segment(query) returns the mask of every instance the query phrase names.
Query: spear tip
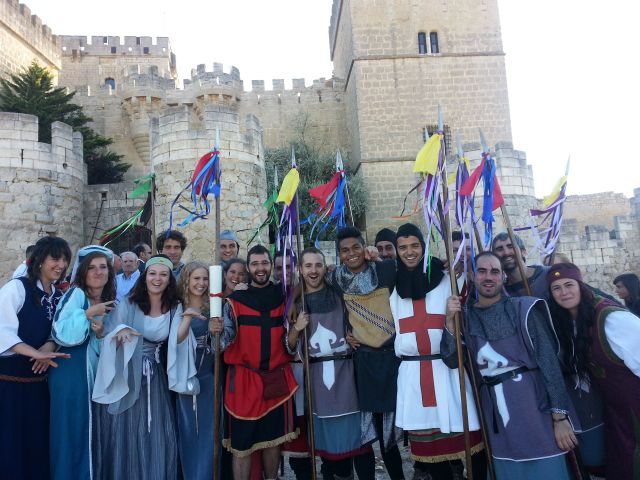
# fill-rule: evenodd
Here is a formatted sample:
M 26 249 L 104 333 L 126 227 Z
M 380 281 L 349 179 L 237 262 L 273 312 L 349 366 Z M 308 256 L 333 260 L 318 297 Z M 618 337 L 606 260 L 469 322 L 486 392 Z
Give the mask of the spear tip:
M 479 128 L 479 133 L 482 147 L 483 153 L 488 153 L 489 151 L 488 145 L 485 137 L 483 132 L 481 128 Z
M 439 132 L 444 132 L 443 127 L 442 112 L 440 104 L 438 104 L 438 128 Z

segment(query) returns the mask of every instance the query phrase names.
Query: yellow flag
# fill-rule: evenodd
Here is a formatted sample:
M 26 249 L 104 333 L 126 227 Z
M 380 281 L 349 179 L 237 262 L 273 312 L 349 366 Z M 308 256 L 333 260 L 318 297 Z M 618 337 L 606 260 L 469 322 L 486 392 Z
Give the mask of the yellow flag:
M 296 193 L 300 181 L 298 169 L 292 168 L 287 174 L 283 180 L 276 202 L 284 202 L 288 206 L 290 205 Z
M 458 164 L 458 169 L 462 168 L 465 168 L 469 174 L 471 170 L 469 160 L 465 157 L 461 157 L 461 158 Z M 448 175 L 447 181 L 447 185 L 451 185 L 455 184 L 457 176 L 457 170 Z M 462 165 L 461 167 L 461 162 L 464 162 L 464 167 Z
M 413 171 L 415 172 L 434 175 L 437 168 L 439 155 L 441 147 L 441 143 L 440 141 L 442 136 L 440 134 L 436 134 L 431 136 L 418 153 L 415 162 Z
M 547 207 L 554 203 L 558 199 L 561 190 L 563 186 L 567 181 L 567 177 L 563 176 L 556 184 L 553 189 L 550 195 L 544 197 L 543 202 L 544 207 Z

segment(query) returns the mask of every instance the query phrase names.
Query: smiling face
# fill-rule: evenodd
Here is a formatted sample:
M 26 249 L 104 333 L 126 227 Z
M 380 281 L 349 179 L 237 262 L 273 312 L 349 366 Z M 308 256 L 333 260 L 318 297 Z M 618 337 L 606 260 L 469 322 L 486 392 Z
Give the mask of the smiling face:
M 175 267 L 179 266 L 183 253 L 181 245 L 179 241 L 169 238 L 164 240 L 163 248 L 161 253 L 167 256 L 171 261 Z
M 97 257 L 92 259 L 87 270 L 85 282 L 87 287 L 94 290 L 102 290 L 108 281 L 109 275 L 108 260 L 104 257 Z
M 411 235 L 404 237 L 398 237 L 396 242 L 397 246 L 398 255 L 401 261 L 409 271 L 414 270 L 420 263 L 423 257 L 423 253 L 422 246 L 418 237 Z
M 269 283 L 269 279 L 271 274 L 271 263 L 269 255 L 266 253 L 255 253 L 250 256 L 248 266 L 249 277 L 252 285 L 260 288 L 265 286 Z
M 551 283 L 550 288 L 551 293 L 557 304 L 573 313 L 576 312 L 581 299 L 580 287 L 576 280 L 568 278 L 564 278 L 555 281 Z
M 63 257 L 56 259 L 49 255 L 47 255 L 41 265 L 40 268 L 39 278 L 43 284 L 50 284 L 60 279 L 61 276 L 67 267 L 69 262 Z
M 209 275 L 207 269 L 203 268 L 197 268 L 191 272 L 189 278 L 188 291 L 190 297 L 199 297 L 207 293 L 209 288 Z
M 493 303 L 499 299 L 502 293 L 503 281 L 503 273 L 499 259 L 491 255 L 485 255 L 478 258 L 476 265 L 476 271 L 474 275 L 474 284 L 481 299 L 487 301 L 482 303 Z
M 493 253 L 500 258 L 503 270 L 507 273 L 514 271 L 517 268 L 516 251 L 510 239 L 508 238 L 504 240 L 496 240 L 493 245 L 492 250 Z M 522 255 L 526 254 L 523 250 Z
M 161 295 L 170 283 L 170 277 L 172 274 L 168 267 L 160 264 L 156 264 L 147 268 L 145 281 L 149 295 Z
M 236 242 L 232 240 L 220 240 L 220 255 L 222 260 L 227 261 L 232 258 L 237 257 L 238 253 L 238 246 Z
M 305 284 L 306 292 L 309 293 L 315 292 L 321 290 L 324 286 L 324 277 L 326 272 L 326 268 L 323 256 L 318 253 L 305 253 L 302 259 L 301 267 L 301 274 Z
M 358 238 L 351 237 L 340 240 L 339 245 L 339 255 L 341 263 L 345 265 L 351 272 L 358 273 L 365 270 L 366 266 L 365 253 L 364 246 Z
M 396 248 L 392 242 L 388 241 L 378 241 L 375 246 L 377 248 L 381 258 L 385 260 L 390 259 L 396 259 L 397 255 Z
M 225 283 L 227 291 L 233 291 L 238 284 L 246 281 L 246 276 L 247 274 L 246 269 L 243 263 L 236 262 L 230 265 L 225 275 Z

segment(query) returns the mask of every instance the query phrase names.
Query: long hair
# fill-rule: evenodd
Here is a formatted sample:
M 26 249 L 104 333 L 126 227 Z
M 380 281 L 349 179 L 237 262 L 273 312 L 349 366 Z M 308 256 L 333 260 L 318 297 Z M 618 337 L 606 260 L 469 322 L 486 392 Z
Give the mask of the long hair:
M 90 265 L 93 259 L 98 258 L 103 258 L 106 260 L 108 269 L 108 277 L 107 282 L 103 288 L 100 298 L 102 302 L 106 302 L 114 300 L 116 297 L 116 291 L 115 272 L 110 259 L 103 252 L 92 252 L 84 257 L 78 268 L 74 282 L 79 288 L 85 292 L 87 292 L 87 288 L 86 280 Z
M 179 278 L 178 285 L 178 294 L 181 299 L 184 309 L 188 306 L 191 301 L 189 290 L 190 277 L 195 270 L 202 268 L 209 274 L 209 267 L 202 262 L 198 261 L 191 261 L 184 266 Z M 202 295 L 203 302 L 201 310 L 203 315 L 208 318 L 209 314 L 209 292 L 207 289 Z
M 640 300 L 640 281 L 637 275 L 630 273 L 626 273 L 618 276 L 614 279 L 613 284 L 622 283 L 627 290 L 629 294 L 629 298 L 624 300 L 625 306 L 629 307 L 634 304 Z
M 27 276 L 31 285 L 35 288 L 39 279 L 41 271 L 41 265 L 49 255 L 56 260 L 63 258 L 69 263 L 71 259 L 71 251 L 67 242 L 60 237 L 46 236 L 39 239 L 36 243 L 28 259 Z M 66 268 L 62 273 L 60 278 L 63 279 L 66 273 Z
M 581 298 L 578 308 L 578 312 L 574 331 L 574 322 L 569 311 L 558 304 L 550 293 L 549 306 L 553 322 L 561 347 L 561 361 L 565 373 L 576 374 L 582 379 L 588 381 L 589 366 L 591 362 L 590 348 L 592 341 L 590 330 L 595 323 L 594 295 L 589 287 L 581 281 L 577 280 Z
M 245 281 L 248 274 L 247 271 L 247 264 L 244 259 L 239 258 L 235 257 L 230 259 L 224 264 L 223 269 L 223 274 L 222 291 L 224 292 L 226 289 L 226 282 L 225 278 L 228 271 L 233 265 L 238 264 L 242 265 L 245 271 Z
M 145 315 L 149 314 L 151 307 L 150 300 L 147 289 L 146 280 L 148 271 L 146 268 L 136 282 L 131 292 L 128 297 L 128 301 L 136 305 L 142 310 Z M 169 272 L 169 284 L 163 292 L 161 298 L 162 305 L 161 308 L 164 314 L 180 303 L 180 298 L 177 291 L 177 283 L 170 269 Z M 152 257 L 163 257 L 169 260 L 166 255 L 160 254 Z

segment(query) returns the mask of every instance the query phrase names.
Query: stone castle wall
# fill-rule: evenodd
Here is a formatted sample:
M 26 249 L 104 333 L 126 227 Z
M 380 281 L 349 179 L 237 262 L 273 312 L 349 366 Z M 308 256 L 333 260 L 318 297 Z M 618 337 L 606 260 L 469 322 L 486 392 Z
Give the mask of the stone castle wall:
M 574 219 L 579 230 L 584 232 L 587 225 L 601 225 L 606 226 L 609 230 L 613 230 L 615 226 L 614 220 L 616 216 L 626 216 L 631 214 L 631 207 L 629 199 L 623 193 L 605 192 L 600 193 L 580 195 L 568 195 L 563 208 L 564 217 Z M 571 180 L 570 178 L 568 186 L 570 192 Z
M 27 246 L 36 242 L 39 238 L 49 233 L 67 239 L 73 251 L 83 245 L 83 193 L 87 179 L 86 169 L 82 155 L 82 134 L 73 132 L 70 126 L 56 121 L 52 126 L 52 142 L 48 144 L 38 143 L 38 120 L 36 116 L 14 113 L 0 113 L 0 228 L 5 234 L 4 248 L 0 252 L 0 280 L 8 280 L 13 271 L 24 258 L 24 252 Z
M 20 71 L 27 66 L 35 59 L 42 65 L 49 68 L 55 79 L 61 67 L 61 54 L 58 39 L 47 25 L 44 25 L 39 17 L 31 14 L 31 10 L 25 5 L 20 3 L 16 0 L 0 0 L 0 51 L 0 76 L 4 77 Z

